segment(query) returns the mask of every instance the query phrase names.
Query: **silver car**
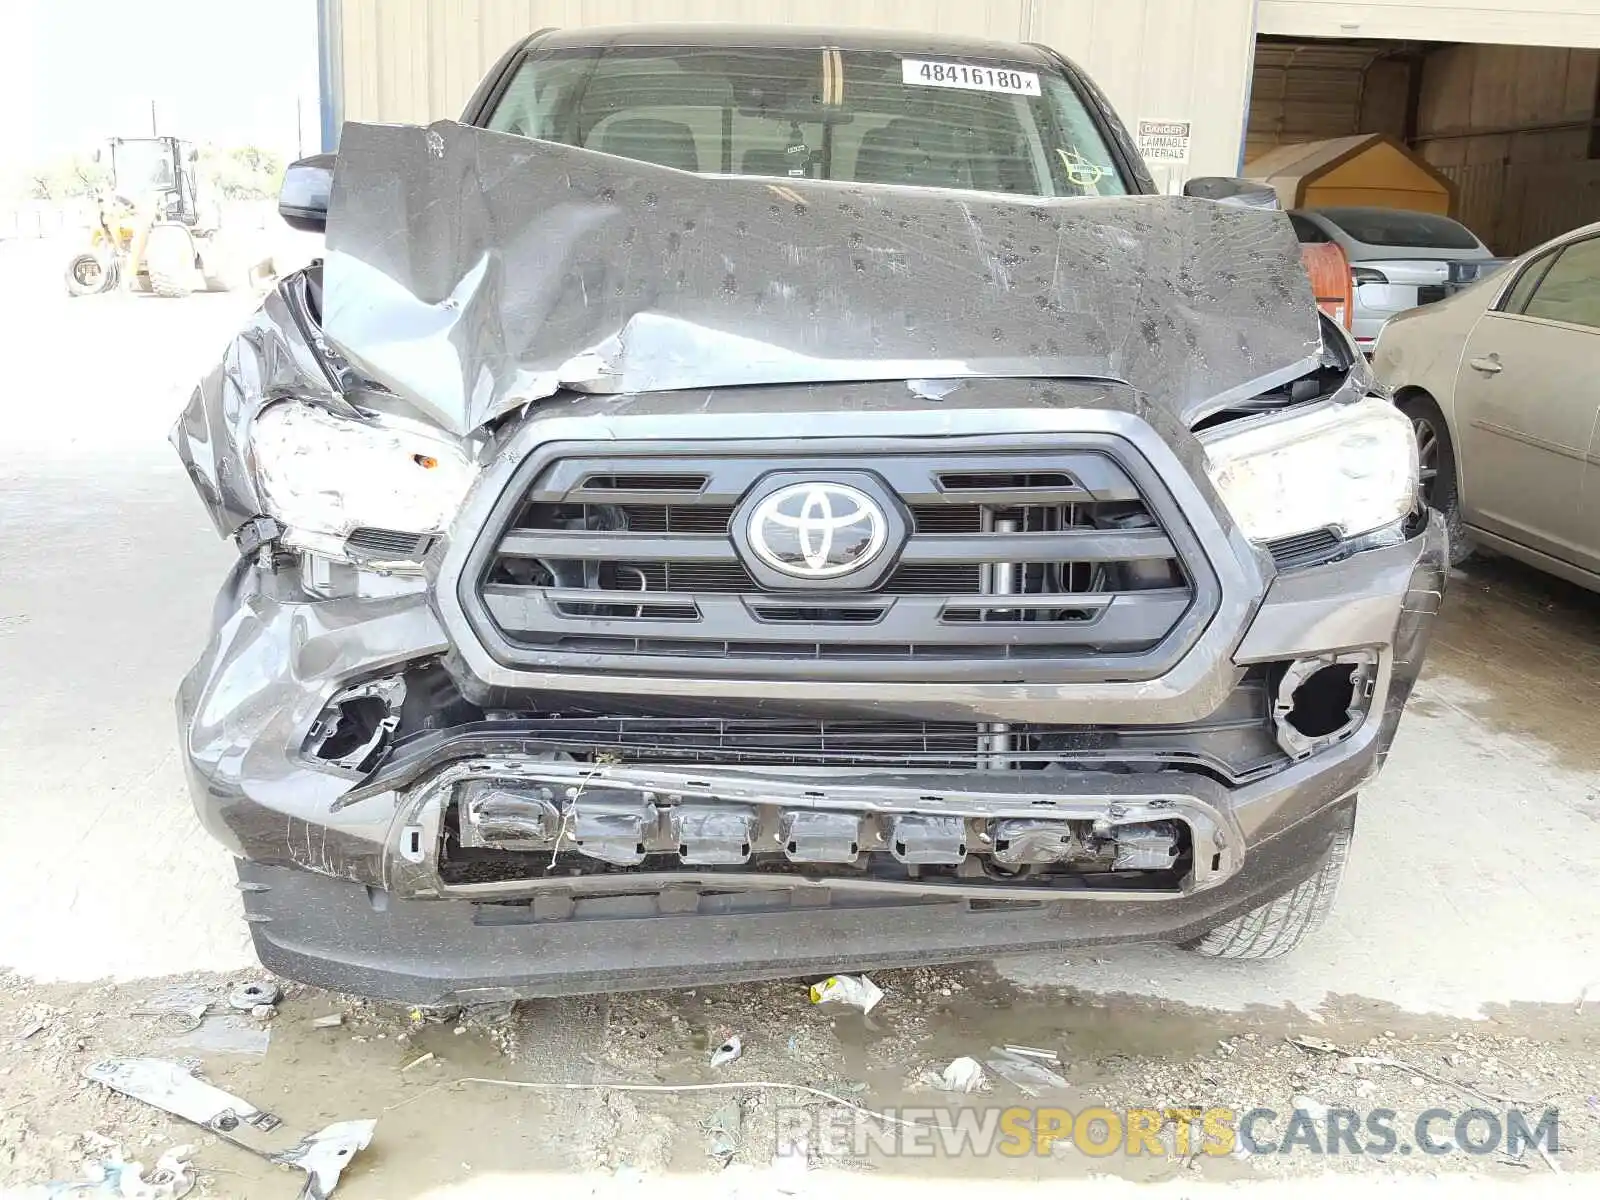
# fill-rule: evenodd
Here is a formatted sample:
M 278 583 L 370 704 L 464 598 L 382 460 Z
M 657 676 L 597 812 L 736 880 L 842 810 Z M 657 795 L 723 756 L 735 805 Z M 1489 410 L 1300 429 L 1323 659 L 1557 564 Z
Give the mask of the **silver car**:
M 1400 315 L 1385 327 L 1372 360 L 1378 378 L 1395 389 L 1398 405 L 1414 420 L 1425 498 L 1448 520 L 1454 562 L 1464 560 L 1475 544 L 1522 560 L 1590 589 L 1600 590 L 1600 388 L 1595 385 L 1600 359 L 1600 223 L 1571 232 L 1513 261 L 1504 273 L 1434 305 Z
M 1454 220 L 1433 214 L 1386 208 L 1342 207 L 1298 210 L 1289 214 L 1298 238 L 1303 245 L 1331 242 L 1339 244 L 1351 266 L 1353 287 L 1352 333 L 1362 350 L 1370 352 L 1385 322 L 1403 311 L 1439 301 L 1504 265 L 1469 229 Z

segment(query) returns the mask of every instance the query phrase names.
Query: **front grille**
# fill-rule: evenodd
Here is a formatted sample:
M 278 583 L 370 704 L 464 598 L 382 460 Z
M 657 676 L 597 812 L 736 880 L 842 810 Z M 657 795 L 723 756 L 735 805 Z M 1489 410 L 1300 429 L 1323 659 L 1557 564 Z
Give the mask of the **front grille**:
M 524 464 L 478 545 L 463 597 L 492 654 L 507 664 L 533 667 L 618 665 L 633 670 L 671 670 L 670 660 L 724 661 L 742 674 L 793 675 L 795 662 L 823 663 L 848 676 L 850 664 L 870 664 L 879 679 L 1018 678 L 1005 665 L 1052 662 L 1066 671 L 1127 678 L 1156 673 L 1216 609 L 1217 581 L 1169 493 L 1142 459 L 1116 453 L 1118 438 L 1085 434 L 1083 447 L 971 452 L 863 452 L 797 459 L 788 447 L 730 455 L 683 453 L 671 459 L 613 457 L 610 448 Z M 739 527 L 773 475 L 830 482 L 842 473 L 868 480 L 903 532 L 893 565 L 862 585 L 778 584 L 740 549 Z

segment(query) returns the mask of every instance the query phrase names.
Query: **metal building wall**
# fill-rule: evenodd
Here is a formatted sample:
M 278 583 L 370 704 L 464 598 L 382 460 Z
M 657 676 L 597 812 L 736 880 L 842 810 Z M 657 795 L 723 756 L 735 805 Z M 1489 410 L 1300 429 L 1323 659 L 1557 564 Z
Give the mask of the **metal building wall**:
M 1174 187 L 1180 174 L 1234 174 L 1238 166 L 1252 47 L 1255 0 L 323 0 L 331 44 L 340 51 L 330 66 L 336 119 L 415 122 L 456 116 L 482 74 L 515 40 L 542 27 L 666 21 L 740 21 L 917 29 L 1048 43 L 1090 71 L 1129 125 L 1144 117 L 1193 121 L 1191 162 L 1166 181 Z
M 1406 40 L 1600 48 L 1600 0 L 1356 0 L 1259 0 L 1258 32 L 1271 35 L 1337 38 L 1381 38 Z

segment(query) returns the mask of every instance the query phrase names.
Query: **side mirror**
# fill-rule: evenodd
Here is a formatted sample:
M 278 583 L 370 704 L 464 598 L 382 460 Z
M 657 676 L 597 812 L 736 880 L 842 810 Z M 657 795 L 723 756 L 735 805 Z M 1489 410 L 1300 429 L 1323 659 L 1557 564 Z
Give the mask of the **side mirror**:
M 1187 181 L 1182 189 L 1185 196 L 1248 207 L 1275 210 L 1281 207 L 1279 197 L 1275 189 L 1269 185 L 1246 179 L 1230 177 L 1196 177 Z
M 281 216 L 290 227 L 304 232 L 321 232 L 325 230 L 335 162 L 334 154 L 319 154 L 293 162 L 287 167 L 280 190 L 278 209 Z

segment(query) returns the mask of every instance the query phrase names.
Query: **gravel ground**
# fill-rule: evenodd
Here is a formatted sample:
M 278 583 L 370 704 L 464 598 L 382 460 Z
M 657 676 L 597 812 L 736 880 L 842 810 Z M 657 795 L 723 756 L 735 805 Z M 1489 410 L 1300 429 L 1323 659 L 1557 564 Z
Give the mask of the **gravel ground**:
M 1337 1005 L 1315 1020 L 1279 1010 L 1224 1015 L 1131 998 L 1018 988 L 982 968 L 887 972 L 875 977 L 886 996 L 870 1015 L 818 1009 L 798 982 L 620 995 L 421 1013 L 289 985 L 270 1017 L 231 1013 L 225 999 L 237 977 L 191 976 L 136 984 L 72 987 L 0 981 L 0 1187 L 74 1178 L 111 1143 L 145 1164 L 173 1145 L 193 1145 L 200 1196 L 290 1195 L 294 1184 L 241 1150 L 82 1078 L 83 1068 L 108 1055 L 155 1055 L 199 1066 L 205 1077 L 308 1130 L 341 1118 L 378 1117 L 378 1134 L 340 1186 L 343 1197 L 434 1196 L 460 1178 L 531 1172 L 590 1179 L 697 1177 L 707 1185 L 778 1172 L 803 1191 L 840 1171 L 906 1178 L 1024 1180 L 1105 1176 L 1134 1181 L 1232 1182 L 1340 1172 L 1516 1178 L 1594 1171 L 1600 1139 L 1600 1025 L 1591 1006 L 1523 1008 L 1472 1022 L 1409 1016 L 1368 1004 Z M 845 1103 L 927 1124 L 1021 1105 L 1053 1108 L 1273 1110 L 1256 1128 L 1261 1143 L 1282 1139 L 1294 1108 L 1305 1110 L 1316 1143 L 1325 1143 L 1329 1108 L 1356 1111 L 1365 1146 L 1367 1113 L 1389 1108 L 1399 1144 L 1390 1155 L 1290 1153 L 1181 1153 L 1169 1123 L 1161 1155 L 1096 1154 L 1059 1141 L 1047 1154 L 915 1155 L 917 1134 L 896 1143 L 881 1122 L 854 1114 Z M 1419 1112 L 1525 1111 L 1532 1127 L 1548 1108 L 1559 1112 L 1555 1155 L 1406 1152 Z M 1010 1042 L 1055 1052 L 1063 1085 L 1032 1098 L 990 1071 L 981 1091 L 953 1096 L 931 1082 L 952 1060 Z M 763 1086 L 746 1090 L 625 1093 L 598 1088 L 531 1090 L 468 1080 L 584 1085 L 601 1081 L 684 1086 L 760 1081 L 820 1088 L 844 1104 Z M 787 1157 L 801 1120 L 810 1120 L 805 1173 Z M 712 1069 L 710 1052 L 736 1034 L 744 1050 L 736 1061 Z M 210 1013 L 200 1020 L 171 1008 L 175 996 Z M 1449 1140 L 1454 1115 L 1429 1127 L 1437 1143 Z M 875 1138 L 851 1132 L 858 1121 L 878 1131 Z

